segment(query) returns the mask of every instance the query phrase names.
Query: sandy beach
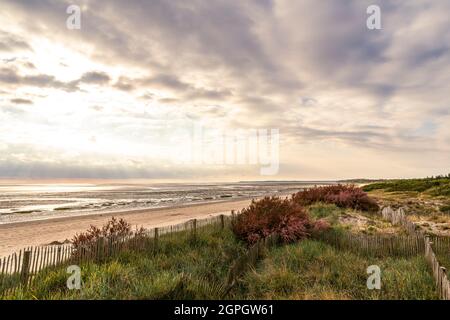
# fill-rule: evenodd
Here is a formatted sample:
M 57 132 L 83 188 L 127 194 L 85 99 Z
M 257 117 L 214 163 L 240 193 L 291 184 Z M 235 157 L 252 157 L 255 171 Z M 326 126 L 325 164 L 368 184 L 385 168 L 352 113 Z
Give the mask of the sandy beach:
M 214 203 L 200 204 L 178 207 L 140 210 L 126 212 L 98 214 L 85 216 L 59 218 L 44 220 L 15 223 L 0 225 L 0 257 L 8 255 L 16 251 L 29 246 L 45 245 L 55 241 L 63 241 L 71 238 L 77 233 L 84 231 L 92 225 L 100 227 L 106 223 L 112 217 L 123 218 L 133 226 L 142 226 L 146 228 L 156 227 L 180 223 L 195 218 L 204 218 L 222 214 L 230 214 L 231 210 L 239 210 L 248 205 L 251 200 L 230 201 Z

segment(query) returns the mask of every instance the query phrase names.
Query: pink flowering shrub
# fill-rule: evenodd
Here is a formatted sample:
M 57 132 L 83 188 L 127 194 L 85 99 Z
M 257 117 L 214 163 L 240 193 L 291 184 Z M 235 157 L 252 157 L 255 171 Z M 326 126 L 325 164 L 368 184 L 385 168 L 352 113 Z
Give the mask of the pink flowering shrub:
M 85 232 L 80 233 L 75 235 L 72 240 L 72 243 L 75 249 L 88 246 L 93 245 L 98 242 L 100 238 L 109 239 L 113 239 L 122 238 L 133 235 L 140 236 L 144 234 L 145 230 L 142 228 L 136 230 L 136 232 L 133 232 L 131 226 L 128 222 L 123 219 L 117 219 L 112 217 L 101 229 L 95 226 L 91 225 L 89 229 Z
M 315 227 L 315 223 L 311 221 L 308 215 L 301 205 L 287 199 L 282 199 L 278 197 L 266 197 L 258 201 L 253 200 L 249 207 L 243 209 L 232 222 L 232 229 L 237 238 L 246 242 L 249 244 L 253 244 L 260 240 L 276 233 L 284 244 L 307 238 L 311 233 Z M 320 230 L 324 225 L 319 227 Z
M 350 208 L 365 211 L 377 211 L 379 207 L 375 200 L 371 198 L 360 188 L 353 185 L 335 185 L 331 186 L 327 186 L 311 188 L 297 193 L 293 195 L 293 201 L 298 204 L 303 206 L 310 205 L 317 202 L 331 203 L 343 208 Z

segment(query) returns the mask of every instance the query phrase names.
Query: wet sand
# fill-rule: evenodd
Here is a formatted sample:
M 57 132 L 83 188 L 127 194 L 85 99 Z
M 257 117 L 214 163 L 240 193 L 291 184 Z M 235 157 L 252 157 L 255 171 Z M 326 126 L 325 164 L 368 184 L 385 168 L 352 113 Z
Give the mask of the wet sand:
M 251 200 L 241 200 L 191 205 L 178 207 L 147 209 L 124 212 L 96 214 L 84 216 L 59 218 L 44 220 L 15 223 L 0 225 L 0 257 L 2 257 L 29 246 L 45 245 L 54 241 L 58 241 L 62 242 L 73 237 L 77 233 L 85 231 L 92 225 L 99 227 L 103 225 L 112 217 L 123 218 L 133 226 L 148 228 L 176 224 L 196 218 L 204 218 L 222 214 L 230 214 L 232 210 L 240 210 L 249 204 Z

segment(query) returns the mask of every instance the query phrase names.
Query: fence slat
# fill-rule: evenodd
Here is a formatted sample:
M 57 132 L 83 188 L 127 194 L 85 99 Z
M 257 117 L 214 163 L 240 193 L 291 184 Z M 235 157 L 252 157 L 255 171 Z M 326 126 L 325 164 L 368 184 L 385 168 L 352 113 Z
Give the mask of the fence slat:
M 21 277 L 21 281 L 24 287 L 26 287 L 28 284 L 28 279 L 29 267 L 31 255 L 31 251 L 28 249 L 25 251 L 24 252 L 22 266 Z

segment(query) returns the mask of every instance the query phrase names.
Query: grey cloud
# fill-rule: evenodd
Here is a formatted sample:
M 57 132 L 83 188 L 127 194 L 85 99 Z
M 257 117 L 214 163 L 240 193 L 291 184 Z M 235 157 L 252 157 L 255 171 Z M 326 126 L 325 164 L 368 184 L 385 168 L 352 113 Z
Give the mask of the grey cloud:
M 25 59 L 24 59 L 18 57 L 14 57 L 10 58 L 6 58 L 1 60 L 7 64 L 15 63 L 20 66 L 22 66 L 28 69 L 36 69 L 35 65 L 31 62 Z
M 154 98 L 154 94 L 148 92 L 144 94 L 139 97 L 139 99 L 146 101 L 149 100 L 153 100 Z
M 138 1 L 131 5 L 122 1 L 83 1 L 89 5 L 89 9 L 83 12 L 83 32 L 73 35 L 94 44 L 106 54 L 113 53 L 125 61 L 167 72 L 148 80 L 154 84 L 179 90 L 186 90 L 186 84 L 178 80 L 173 71 L 194 67 L 200 70 L 213 70 L 218 67 L 226 67 L 230 76 L 243 86 L 257 90 L 272 89 L 283 90 L 301 88 L 300 82 L 302 61 L 306 61 L 312 65 L 316 74 L 338 82 L 343 87 L 362 87 L 376 95 L 393 95 L 396 89 L 387 91 L 369 79 L 371 71 L 379 65 L 390 61 L 384 52 L 392 45 L 394 24 L 396 19 L 402 23 L 419 15 L 418 10 L 424 8 L 424 1 L 418 0 L 419 5 L 401 4 L 392 0 L 385 1 L 381 4 L 385 29 L 379 32 L 371 32 L 365 28 L 365 8 L 374 1 L 339 1 L 325 0 L 318 3 L 314 1 L 249 1 L 245 3 L 219 0 L 192 3 L 187 7 L 184 1 Z M 47 0 L 31 2 L 20 0 L 10 4 L 23 10 L 32 10 L 37 17 L 41 16 L 49 24 L 59 25 L 63 20 L 60 13 L 65 4 Z M 442 56 L 446 49 L 445 44 L 440 51 L 433 48 L 417 48 L 416 58 Z M 283 15 L 277 16 L 274 9 L 282 6 L 290 8 Z M 264 25 L 264 21 L 271 23 L 268 34 L 257 32 Z M 284 55 L 289 52 L 297 55 L 298 63 L 290 57 L 283 63 Z M 133 88 L 129 85 L 122 85 L 119 81 L 117 88 L 128 91 Z M 154 54 L 156 47 L 164 51 L 164 59 Z M 121 18 L 121 29 L 115 27 L 114 21 Z M 143 31 L 146 37 L 138 37 Z M 405 18 L 399 19 L 403 11 Z
M 79 80 L 79 82 L 82 82 L 92 84 L 105 84 L 109 82 L 111 77 L 107 74 L 103 72 L 95 71 L 89 71 L 91 72 L 84 73 Z
M 223 100 L 231 97 L 233 93 L 229 90 L 212 90 L 201 88 L 191 88 L 189 92 L 184 95 L 184 98 L 188 100 L 203 100 L 201 99 L 210 100 Z
M 300 99 L 300 103 L 302 107 L 311 107 L 317 104 L 317 100 L 313 98 L 309 97 L 301 97 Z
M 178 100 L 186 101 L 207 100 L 216 100 L 225 99 L 232 96 L 232 91 L 225 89 L 210 89 L 199 87 L 197 87 L 193 84 L 182 81 L 177 76 L 169 74 L 159 74 L 149 77 L 131 79 L 123 76 L 119 78 L 113 86 L 124 91 L 132 91 L 138 89 L 160 89 L 172 91 L 180 98 Z
M 201 173 L 195 168 L 187 167 L 176 167 L 158 164 L 156 163 L 151 166 L 143 167 L 139 166 L 109 165 L 108 166 L 100 165 L 53 163 L 34 161 L 29 162 L 19 161 L 0 161 L 0 178 L 24 178 L 29 179 L 44 178 L 85 179 L 195 179 L 207 177 L 213 178 L 222 175 L 237 174 L 238 169 L 230 167 L 225 174 L 224 170 L 217 167 L 203 168 Z M 260 168 L 252 168 L 255 174 Z M 134 162 L 130 160 L 130 165 Z M 239 170 L 243 169 L 239 166 Z M 251 172 L 247 169 L 246 172 Z M 241 177 L 246 176 L 241 174 Z
M 12 52 L 22 50 L 28 50 L 32 51 L 31 47 L 27 42 L 22 39 L 17 38 L 11 34 L 10 34 L 6 32 L 0 31 L 0 51 Z
M 207 4 L 195 1 L 186 7 L 184 0 L 168 1 L 157 0 L 152 2 L 142 1 L 133 2 L 137 5 L 126 4 L 122 1 L 85 1 L 89 6 L 88 10 L 83 11 L 83 32 L 69 34 L 96 45 L 98 56 L 113 56 L 129 63 L 138 64 L 159 71 L 172 73 L 175 67 L 180 71 L 194 64 L 198 69 L 213 70 L 219 66 L 226 66 L 234 76 L 241 77 L 243 72 L 252 74 L 253 79 L 264 78 L 264 83 L 282 87 L 292 80 L 288 73 L 282 72 L 277 61 L 268 55 L 254 30 L 254 21 L 248 12 L 257 12 L 270 15 L 271 1 L 249 1 L 245 4 L 220 0 L 211 1 Z M 31 3 L 19 0 L 7 2 L 14 8 L 19 8 L 23 11 L 32 11 L 37 21 L 44 21 L 58 30 L 64 22 L 60 13 L 65 4 L 42 0 Z M 183 90 L 184 85 L 169 75 L 165 75 L 151 79 L 154 83 Z M 159 54 L 155 54 L 156 47 L 165 51 L 164 58 Z M 121 29 L 115 27 L 115 19 L 121 19 Z M 141 37 L 142 29 L 146 31 L 146 37 Z M 33 25 L 30 21 L 30 30 L 33 30 Z
M 121 77 L 114 83 L 113 87 L 123 91 L 132 91 L 136 88 L 135 87 L 132 82 L 132 80 L 125 77 Z
M 264 96 L 256 96 L 251 95 L 247 96 L 242 96 L 238 98 L 237 102 L 241 105 L 245 106 L 245 108 L 252 112 L 256 114 L 260 113 L 264 114 L 268 114 L 272 116 L 276 113 L 279 113 L 279 111 L 282 107 L 277 103 L 273 101 L 270 97 Z
M 375 149 L 381 151 L 408 152 L 441 152 L 444 151 L 429 143 L 429 139 L 422 137 L 401 132 L 393 133 L 393 128 L 377 126 L 365 126 L 357 127 L 351 130 L 339 130 L 338 128 L 322 129 L 303 126 L 296 126 L 298 127 L 283 128 L 282 133 L 287 134 L 302 143 L 315 143 L 327 140 L 338 141 L 351 146 L 366 149 Z
M 142 86 L 149 85 L 157 88 L 170 89 L 180 91 L 186 90 L 191 87 L 190 86 L 190 85 L 179 80 L 176 76 L 169 74 L 161 74 L 147 78 L 139 80 L 139 82 Z
M 78 89 L 77 82 L 64 82 L 57 80 L 54 76 L 43 74 L 26 75 L 22 75 L 18 74 L 16 70 L 7 68 L 2 68 L 0 71 L 0 83 L 3 83 L 7 85 L 18 86 L 24 85 L 27 86 L 32 86 L 44 88 L 49 88 L 62 89 L 68 91 L 73 91 Z
M 171 74 L 158 74 L 153 76 L 140 78 L 131 78 L 124 76 L 119 77 L 119 79 L 114 83 L 113 87 L 123 91 L 132 91 L 141 88 L 147 88 L 171 90 L 181 92 L 182 92 L 192 87 L 189 84 L 182 81 L 176 76 Z
M 33 101 L 28 99 L 19 98 L 15 98 L 10 100 L 12 102 L 10 103 L 17 104 L 24 104 L 29 105 L 33 104 Z
M 18 73 L 16 69 L 12 68 L 0 68 L 0 82 L 8 85 L 19 86 L 21 85 L 38 87 L 43 88 L 50 88 L 59 89 L 67 91 L 76 91 L 80 90 L 79 85 L 80 83 L 90 84 L 107 85 L 110 80 L 110 76 L 103 72 L 93 71 L 85 73 L 78 79 L 66 82 L 58 80 L 53 76 L 45 74 L 36 74 L 22 75 Z
M 113 179 L 129 179 L 136 178 L 140 179 L 144 178 L 153 179 L 178 179 L 210 176 L 214 177 L 219 174 L 223 174 L 223 170 L 217 167 L 203 168 L 201 175 L 196 168 L 187 165 L 182 167 L 174 166 L 169 163 L 158 160 L 150 159 L 143 161 L 142 159 L 126 158 L 122 156 L 118 158 L 110 157 L 108 160 L 108 166 L 103 164 L 104 159 L 91 160 L 89 155 L 84 155 L 83 160 L 76 158 L 61 160 L 58 157 L 62 150 L 52 149 L 42 149 L 26 144 L 6 145 L 6 150 L 0 154 L 0 178 L 75 178 L 98 179 L 102 178 Z M 42 154 L 46 154 L 46 160 L 39 160 Z M 235 167 L 230 170 L 237 170 Z
M 162 99 L 158 99 L 158 101 L 164 104 L 170 104 L 179 102 L 179 100 L 175 98 L 160 98 Z

